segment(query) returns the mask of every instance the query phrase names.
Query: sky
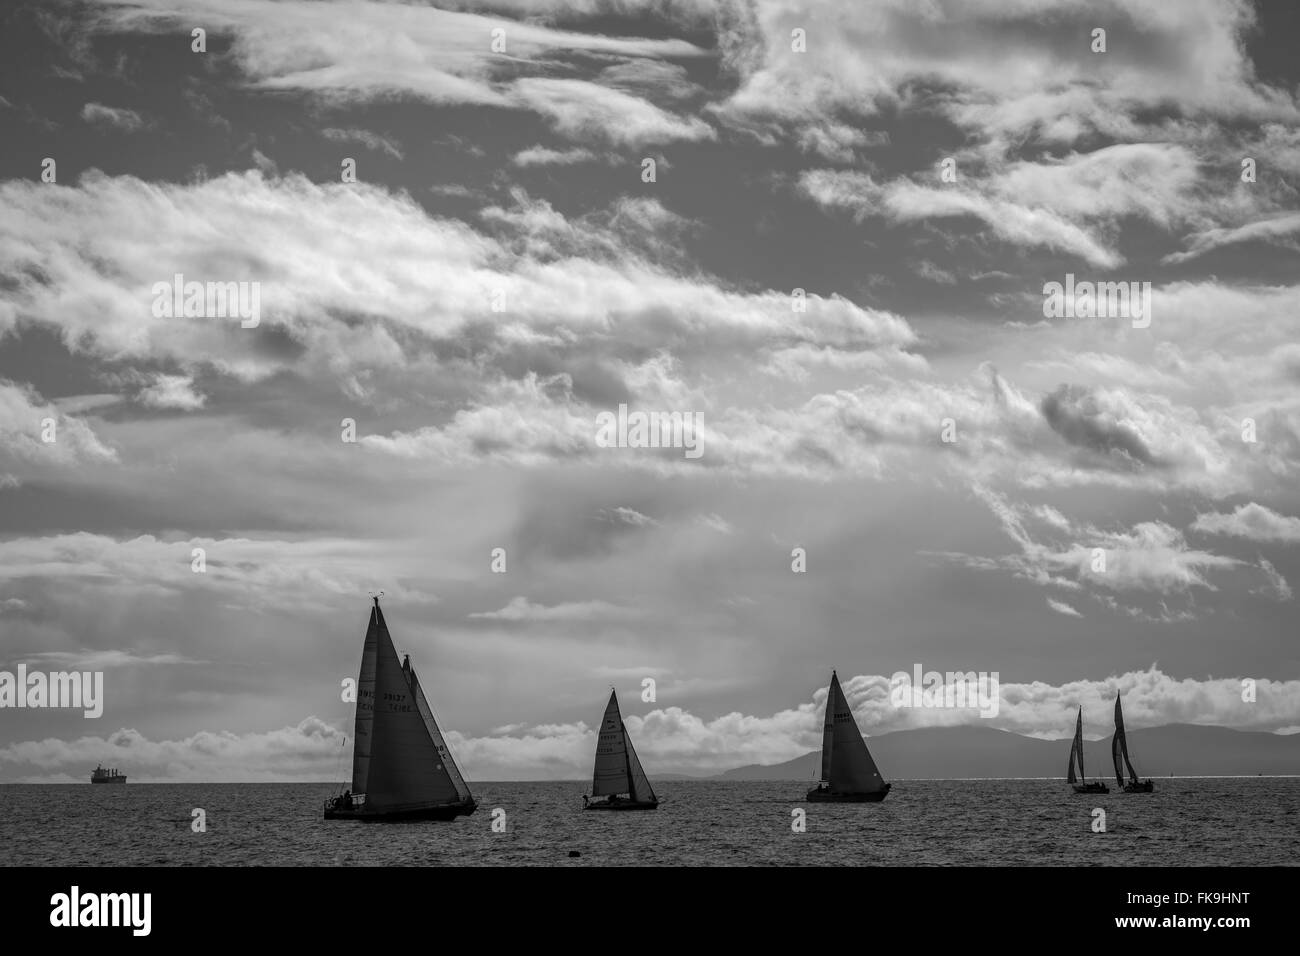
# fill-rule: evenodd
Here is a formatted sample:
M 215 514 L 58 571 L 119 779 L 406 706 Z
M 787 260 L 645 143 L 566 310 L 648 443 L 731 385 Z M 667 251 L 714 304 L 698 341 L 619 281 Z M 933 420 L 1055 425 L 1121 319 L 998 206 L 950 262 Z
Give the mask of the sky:
M 1300 586 L 1300 86 L 1295 5 L 1234 0 L 468 0 L 452 4 L 317 0 L 58 0 L 7 4 L 0 18 L 0 669 L 103 671 L 105 712 L 0 709 L 0 781 L 79 781 L 101 760 L 144 780 L 346 780 L 353 711 L 339 687 L 357 672 L 372 593 L 379 593 L 398 652 L 409 654 L 468 779 L 579 779 L 587 775 L 611 685 L 648 772 L 711 773 L 815 750 L 833 667 L 865 733 L 973 723 L 1046 738 L 1069 736 L 1079 706 L 1090 738 L 1108 733 L 1113 696 L 1122 691 L 1129 729 L 1184 722 L 1284 733 L 1300 731 L 1296 586 Z M 915 668 L 999 674 L 1000 710 L 901 708 L 890 702 L 890 675 Z M 701 455 L 598 443 L 597 418 L 619 408 L 697 415 Z M 258 318 L 165 315 L 155 285 L 186 281 L 257 284 Z M 1150 284 L 1147 318 L 1046 309 L 1045 285 L 1074 281 Z

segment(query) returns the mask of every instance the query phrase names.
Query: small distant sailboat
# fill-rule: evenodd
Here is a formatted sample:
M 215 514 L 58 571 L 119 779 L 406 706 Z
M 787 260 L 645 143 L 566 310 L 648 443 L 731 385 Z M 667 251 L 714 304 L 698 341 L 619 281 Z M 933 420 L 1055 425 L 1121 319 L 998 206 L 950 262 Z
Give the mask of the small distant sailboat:
M 837 675 L 833 670 L 825 712 L 820 785 L 807 793 L 806 799 L 812 802 L 883 802 L 892 785 L 884 781 L 871 755 L 840 686 Z
M 1067 781 L 1073 785 L 1074 792 L 1084 794 L 1100 794 L 1109 793 L 1109 788 L 1102 781 L 1087 782 L 1084 769 L 1082 725 L 1082 710 L 1080 706 L 1076 726 L 1076 730 L 1070 754 L 1070 760 Z M 1076 777 L 1076 761 L 1078 769 L 1078 774 Z
M 1129 757 L 1120 699 L 1118 694 L 1115 706 L 1115 731 L 1112 740 L 1112 756 L 1117 784 L 1126 793 L 1153 793 L 1153 780 L 1140 781 Z M 1125 784 L 1123 770 L 1126 766 L 1130 780 Z
M 637 756 L 621 716 L 615 694 L 612 690 L 599 732 L 593 777 L 592 797 L 607 797 L 603 800 L 590 800 L 584 795 L 584 810 L 652 810 L 657 808 L 658 800 Z
M 352 782 L 351 789 L 325 803 L 324 818 L 370 821 L 445 820 L 473 813 L 477 806 L 443 738 L 408 656 L 400 664 L 376 596 L 365 640 L 357 691 Z

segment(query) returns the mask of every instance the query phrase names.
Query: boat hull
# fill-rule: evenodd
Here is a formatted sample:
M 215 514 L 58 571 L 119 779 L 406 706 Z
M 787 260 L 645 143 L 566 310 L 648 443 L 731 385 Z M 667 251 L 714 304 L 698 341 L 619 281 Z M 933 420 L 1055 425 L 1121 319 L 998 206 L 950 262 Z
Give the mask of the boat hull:
M 92 779 L 91 784 L 125 784 L 127 778 L 124 776 L 118 776 L 120 777 L 101 779 Z
M 622 801 L 612 804 L 604 801 L 588 803 L 583 810 L 594 811 L 632 811 L 655 810 L 658 806 L 658 802 Z
M 1126 793 L 1149 793 L 1153 792 L 1153 782 L 1149 780 L 1134 784 L 1126 784 L 1122 790 Z
M 324 820 L 353 820 L 365 822 L 449 821 L 459 816 L 472 814 L 478 806 L 472 801 L 467 802 L 416 807 L 407 807 L 379 810 L 364 808 L 347 808 L 326 806 L 324 810 Z
M 884 800 L 892 786 L 887 783 L 884 788 L 878 791 L 854 793 L 838 793 L 830 791 L 814 789 L 806 793 L 806 799 L 810 802 L 845 803 L 865 803 L 880 802 Z
M 1073 785 L 1074 792 L 1078 794 L 1106 794 L 1110 792 L 1108 787 L 1103 783 L 1090 783 L 1081 785 Z

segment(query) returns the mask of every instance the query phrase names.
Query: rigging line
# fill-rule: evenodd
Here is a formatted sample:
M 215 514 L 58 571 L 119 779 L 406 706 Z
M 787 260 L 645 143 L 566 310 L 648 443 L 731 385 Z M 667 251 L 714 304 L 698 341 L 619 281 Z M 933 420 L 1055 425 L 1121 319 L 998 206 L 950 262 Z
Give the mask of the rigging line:
M 348 739 L 347 729 L 355 724 L 355 702 L 351 707 L 341 694 L 339 710 L 341 714 L 338 723 L 342 730 L 342 740 L 335 763 L 334 774 L 334 779 L 339 781 L 341 787 L 351 785 L 351 776 L 344 776 L 346 768 L 346 751 Z M 359 693 L 359 687 L 354 692 Z M 352 718 L 351 723 L 348 718 Z
M 343 734 L 337 757 L 336 756 L 334 778 L 342 785 L 350 785 L 350 777 L 345 777 L 348 736 L 345 729 Z M 343 725 L 346 729 L 346 713 L 343 720 Z
M 346 754 L 347 738 L 345 734 L 340 747 L 339 754 L 336 762 L 334 778 L 338 782 L 340 787 L 347 787 L 350 783 L 344 775 Z

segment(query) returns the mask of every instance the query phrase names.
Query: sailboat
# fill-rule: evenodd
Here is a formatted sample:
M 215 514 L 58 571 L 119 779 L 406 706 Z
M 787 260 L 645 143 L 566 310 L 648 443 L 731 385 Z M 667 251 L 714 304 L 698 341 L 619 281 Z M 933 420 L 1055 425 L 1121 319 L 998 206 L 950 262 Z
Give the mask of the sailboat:
M 658 800 L 638 758 L 621 716 L 615 692 L 612 690 L 602 721 L 599 733 L 593 775 L 592 796 L 607 798 L 603 800 L 590 800 L 584 795 L 584 810 L 652 810 L 657 808 Z
M 1117 784 L 1126 793 L 1153 793 L 1153 780 L 1140 781 L 1129 757 L 1120 699 L 1118 694 L 1115 706 L 1115 731 L 1112 740 L 1112 756 Z M 1129 781 L 1125 784 L 1123 772 L 1124 767 L 1128 770 Z
M 1071 750 L 1067 781 L 1072 784 L 1075 792 L 1083 794 L 1100 794 L 1109 793 L 1108 787 L 1101 781 L 1088 782 L 1084 771 L 1083 752 L 1082 719 L 1082 710 L 1080 706 L 1076 726 L 1076 730 Z M 1078 768 L 1078 777 L 1075 771 L 1076 761 Z
M 825 712 L 821 769 L 821 778 L 818 786 L 807 793 L 806 799 L 813 802 L 879 802 L 884 800 L 892 785 L 884 781 L 870 753 L 842 691 L 837 675 L 833 669 Z
M 477 806 L 438 727 L 408 655 L 400 664 L 376 596 L 365 640 L 357 690 L 352 781 L 350 789 L 324 803 L 324 818 L 370 821 L 445 820 L 473 813 Z

